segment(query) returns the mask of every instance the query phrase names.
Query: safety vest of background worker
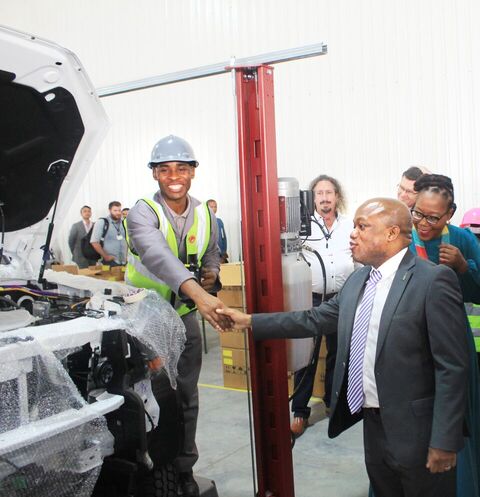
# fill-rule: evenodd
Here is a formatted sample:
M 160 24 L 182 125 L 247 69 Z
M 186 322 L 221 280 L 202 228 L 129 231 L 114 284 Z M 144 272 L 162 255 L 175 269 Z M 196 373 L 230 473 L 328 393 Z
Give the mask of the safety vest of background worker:
M 480 305 L 470 303 L 466 303 L 465 306 L 467 314 L 474 337 L 477 354 L 480 354 Z M 473 208 L 464 213 L 464 215 L 460 227 L 470 229 L 475 235 L 480 242 L 480 208 Z M 479 365 L 480 363 L 480 356 L 479 358 Z
M 217 244 L 218 230 L 216 219 L 206 206 L 188 194 L 198 164 L 191 146 L 181 138 L 170 135 L 158 141 L 153 149 L 149 165 L 154 180 L 158 183 L 159 189 L 155 194 L 137 202 L 130 210 L 126 219 L 129 252 L 126 281 L 134 286 L 154 289 L 172 304 L 179 313 L 186 330 L 186 344 L 178 362 L 177 393 L 182 405 L 184 433 L 183 442 L 174 463 L 183 497 L 198 497 L 200 492 L 191 470 L 199 457 L 195 441 L 199 404 L 197 385 L 202 361 L 202 340 L 195 308 L 211 324 L 218 329 L 230 327 L 215 310 L 225 306 L 213 293 L 221 289 L 219 277 L 220 258 Z M 152 453 L 153 462 L 157 453 Z M 158 391 L 154 383 L 153 392 Z

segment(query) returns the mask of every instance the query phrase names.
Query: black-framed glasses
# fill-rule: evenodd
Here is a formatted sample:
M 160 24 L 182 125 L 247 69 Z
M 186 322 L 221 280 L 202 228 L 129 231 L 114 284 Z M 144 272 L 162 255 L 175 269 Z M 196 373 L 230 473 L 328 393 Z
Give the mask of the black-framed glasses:
M 416 222 L 420 222 L 424 217 L 428 224 L 432 225 L 436 225 L 440 220 L 443 217 L 450 211 L 450 207 L 444 214 L 439 217 L 438 216 L 426 215 L 421 212 L 414 209 L 411 209 L 410 213 L 411 211 L 412 219 Z

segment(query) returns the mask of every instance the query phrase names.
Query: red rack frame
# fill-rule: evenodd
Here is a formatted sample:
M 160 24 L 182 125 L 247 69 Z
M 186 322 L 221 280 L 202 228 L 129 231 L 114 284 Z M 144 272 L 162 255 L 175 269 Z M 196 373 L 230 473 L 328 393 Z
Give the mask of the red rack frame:
M 273 70 L 271 66 L 262 65 L 257 67 L 236 68 L 236 88 L 241 199 L 243 252 L 246 289 L 246 306 L 249 313 L 283 311 L 283 297 L 280 238 L 280 227 L 276 154 Z M 289 422 L 286 347 L 285 341 L 275 340 L 255 342 L 250 334 L 249 343 L 258 492 L 258 496 L 279 497 L 294 497 L 294 483 Z

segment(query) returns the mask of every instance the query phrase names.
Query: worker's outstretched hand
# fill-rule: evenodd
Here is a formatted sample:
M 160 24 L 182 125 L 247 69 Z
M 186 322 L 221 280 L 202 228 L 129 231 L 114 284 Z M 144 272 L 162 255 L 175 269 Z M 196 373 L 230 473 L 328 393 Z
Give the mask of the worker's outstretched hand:
M 217 331 L 222 332 L 232 327 L 232 323 L 228 315 L 222 315 L 217 313 L 216 310 L 225 306 L 221 300 L 205 292 L 205 294 L 200 298 L 195 300 L 197 308 L 200 313 Z
M 208 321 L 217 331 L 222 332 L 232 327 L 232 322 L 228 315 L 222 315 L 217 313 L 216 310 L 226 307 L 225 306 L 222 301 L 216 297 L 208 293 L 193 279 L 186 280 L 180 287 L 180 291 L 194 302 L 198 310 L 204 319 Z
M 243 313 L 241 311 L 223 306 L 224 307 L 216 309 L 216 313 L 224 317 L 228 317 L 232 323 L 231 328 L 238 330 L 240 330 L 251 326 L 252 319 L 251 315 Z

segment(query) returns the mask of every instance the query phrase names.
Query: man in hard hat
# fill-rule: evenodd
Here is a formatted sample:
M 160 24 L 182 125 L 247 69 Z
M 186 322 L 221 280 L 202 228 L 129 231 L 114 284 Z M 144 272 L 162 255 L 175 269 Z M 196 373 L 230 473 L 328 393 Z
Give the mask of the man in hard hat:
M 214 310 L 219 306 L 223 308 L 222 302 L 211 294 L 222 288 L 218 277 L 220 260 L 217 243 L 217 223 L 208 206 L 187 194 L 198 165 L 192 147 L 182 138 L 171 135 L 159 140 L 154 148 L 148 165 L 152 170 L 153 178 L 158 182 L 159 190 L 151 197 L 140 200 L 131 208 L 127 218 L 127 232 L 129 248 L 126 282 L 135 286 L 154 289 L 173 305 L 185 324 L 187 340 L 178 364 L 178 390 L 183 406 L 185 432 L 184 444 L 175 463 L 179 478 L 179 483 L 184 497 L 195 497 L 199 495 L 199 488 L 193 477 L 192 468 L 198 458 L 195 437 L 198 412 L 198 391 L 197 384 L 201 367 L 202 353 L 201 337 L 195 309 L 218 330 L 228 325 Z
M 465 303 L 465 307 L 474 338 L 478 361 L 480 368 L 480 305 L 472 303 Z M 470 229 L 475 235 L 480 243 L 480 208 L 472 208 L 464 214 L 460 227 Z

